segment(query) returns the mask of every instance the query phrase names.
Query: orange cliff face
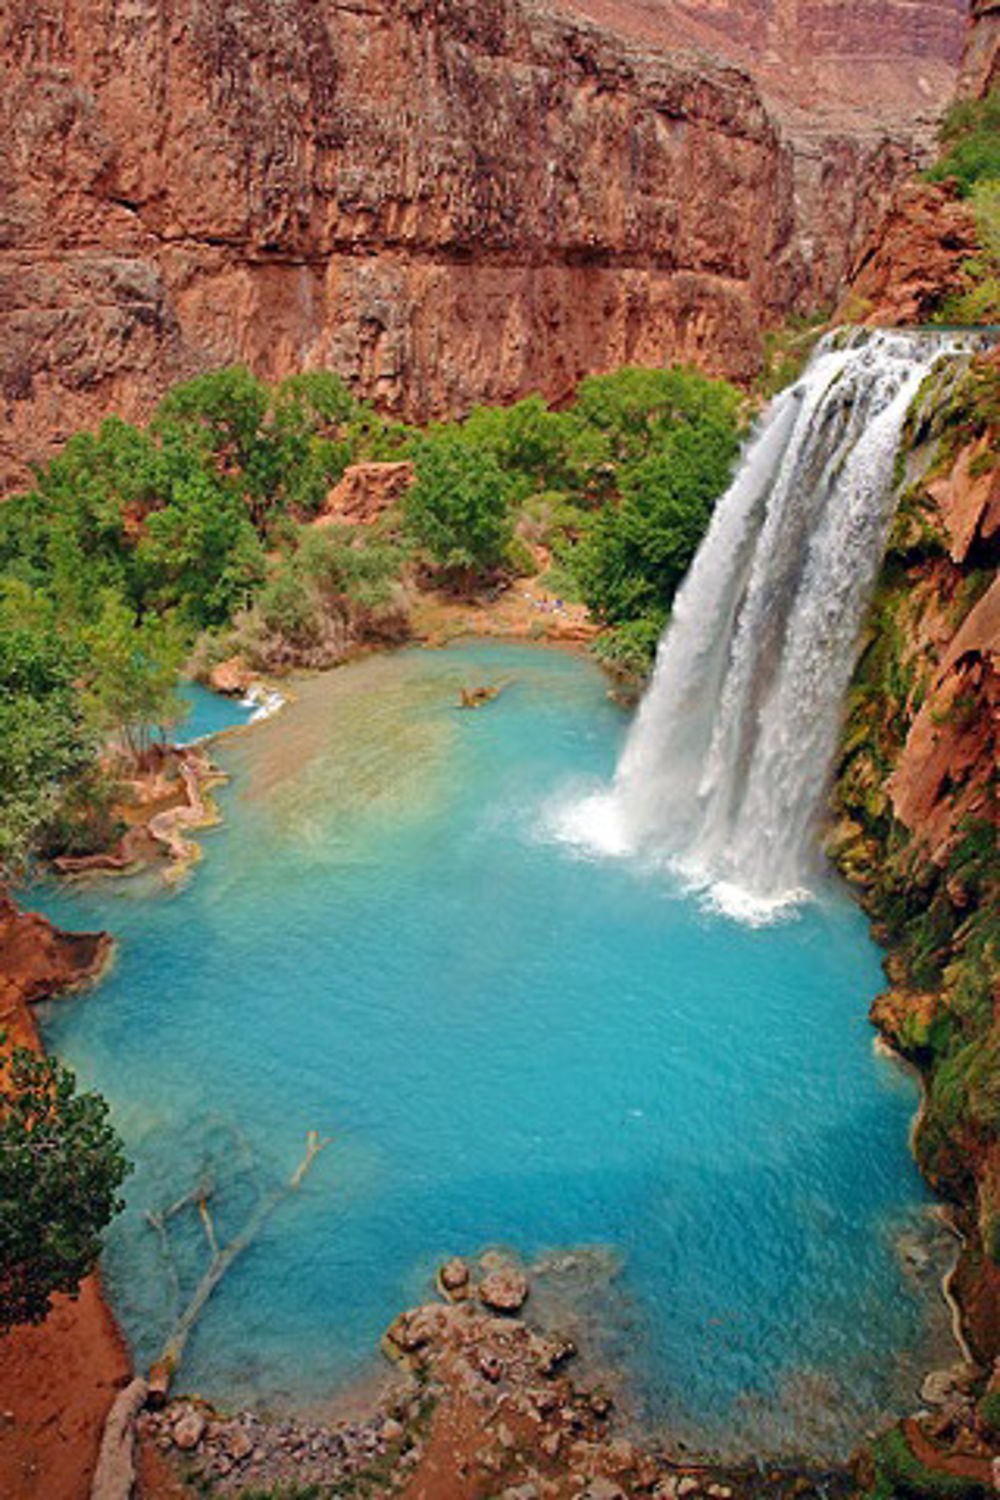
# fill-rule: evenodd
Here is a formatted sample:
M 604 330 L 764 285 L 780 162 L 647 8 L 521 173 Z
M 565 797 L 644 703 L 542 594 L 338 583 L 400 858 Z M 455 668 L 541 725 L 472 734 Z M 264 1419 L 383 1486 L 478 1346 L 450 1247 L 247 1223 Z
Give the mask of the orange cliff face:
M 112 411 L 141 418 L 170 381 L 238 359 L 270 379 L 303 367 L 333 367 L 387 410 L 415 418 L 461 412 L 477 400 L 507 401 L 534 389 L 565 398 L 582 374 L 624 363 L 687 359 L 740 380 L 752 376 L 760 356 L 760 329 L 792 310 L 829 304 L 898 179 L 908 171 L 952 85 L 963 29 L 964 0 L 709 0 L 559 0 L 431 0 L 279 5 L 260 0 L 8 0 L 0 17 L 0 494 L 70 433 Z

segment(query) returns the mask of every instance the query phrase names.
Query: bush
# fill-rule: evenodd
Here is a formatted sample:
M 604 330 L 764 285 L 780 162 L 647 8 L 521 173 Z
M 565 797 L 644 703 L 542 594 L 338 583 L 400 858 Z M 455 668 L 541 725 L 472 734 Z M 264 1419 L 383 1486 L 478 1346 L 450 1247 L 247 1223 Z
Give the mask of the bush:
M 643 682 L 651 670 L 666 620 L 656 616 L 644 616 L 606 631 L 595 644 L 595 653 L 604 664 L 617 673 L 636 682 Z
M 977 183 L 987 179 L 1000 179 L 1000 88 L 995 88 L 985 100 L 964 100 L 957 102 L 946 114 L 939 134 L 945 152 L 926 175 L 930 181 L 956 180 L 963 196 L 970 196 Z
M 424 439 L 414 449 L 416 480 L 403 501 L 403 519 L 406 532 L 450 582 L 466 586 L 501 569 L 514 531 L 510 507 L 512 495 L 509 481 L 491 451 L 477 449 L 446 431 Z
M 298 666 L 318 668 L 338 663 L 355 643 L 367 639 L 396 642 L 408 635 L 408 620 L 397 589 L 403 554 L 401 549 L 382 542 L 359 529 L 345 526 L 301 532 L 299 549 L 276 566 L 252 608 L 238 620 L 235 644 L 259 669 L 276 671 Z
M 874 1446 L 875 1484 L 872 1494 L 879 1500 L 904 1500 L 904 1496 L 917 1500 L 985 1500 L 991 1492 L 990 1488 L 973 1480 L 928 1468 L 911 1452 L 902 1428 L 897 1426 L 880 1438 Z
M 43 1321 L 55 1292 L 75 1294 L 83 1277 L 94 1267 L 101 1248 L 100 1234 L 123 1204 L 117 1193 L 130 1169 L 116 1133 L 108 1121 L 108 1105 L 96 1093 L 76 1094 L 74 1076 L 54 1060 L 17 1047 L 10 1057 L 0 1091 L 0 1331 L 18 1323 Z

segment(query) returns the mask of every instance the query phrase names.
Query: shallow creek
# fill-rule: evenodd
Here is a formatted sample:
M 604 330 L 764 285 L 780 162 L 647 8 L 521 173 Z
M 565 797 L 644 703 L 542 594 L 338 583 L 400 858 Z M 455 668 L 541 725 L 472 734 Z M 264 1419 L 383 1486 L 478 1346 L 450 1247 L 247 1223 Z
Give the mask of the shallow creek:
M 532 1301 L 572 1324 L 594 1364 L 620 1371 L 635 1412 L 706 1445 L 842 1452 L 881 1414 L 912 1403 L 917 1372 L 940 1352 L 945 1320 L 935 1286 L 943 1240 L 906 1146 L 917 1087 L 894 1062 L 876 1053 L 865 1011 L 882 975 L 862 917 L 834 887 L 787 919 L 760 928 L 734 923 L 636 862 L 587 856 L 549 835 L 566 803 L 609 777 L 628 723 L 590 662 L 554 650 L 484 644 L 376 658 L 294 685 L 294 699 L 278 717 L 218 742 L 225 826 L 204 836 L 204 859 L 178 892 L 142 879 L 43 892 L 38 903 L 65 926 L 110 928 L 120 941 L 114 971 L 96 992 L 48 1008 L 46 1040 L 108 1097 L 137 1168 L 105 1256 L 111 1297 L 141 1365 L 160 1352 L 178 1298 L 198 1281 L 206 1246 L 196 1211 L 172 1220 L 173 1271 L 147 1218 L 206 1181 L 220 1239 L 239 1231 L 256 1198 L 289 1176 L 312 1129 L 333 1140 L 211 1300 L 187 1350 L 179 1384 L 227 1404 L 314 1407 L 376 1367 L 378 1337 L 397 1311 L 427 1297 L 438 1259 L 500 1245 L 547 1269 Z M 503 685 L 499 697 L 474 713 L 457 709 L 461 687 Z

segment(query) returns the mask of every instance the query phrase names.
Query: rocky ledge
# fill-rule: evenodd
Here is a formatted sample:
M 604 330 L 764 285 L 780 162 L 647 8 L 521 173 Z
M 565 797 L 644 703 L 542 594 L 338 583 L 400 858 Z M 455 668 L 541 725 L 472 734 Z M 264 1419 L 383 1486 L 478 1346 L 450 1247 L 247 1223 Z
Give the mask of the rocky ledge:
M 621 1500 L 641 1496 L 661 1500 L 743 1500 L 751 1496 L 797 1497 L 846 1495 L 852 1486 L 847 1473 L 750 1465 L 722 1467 L 688 1461 L 662 1448 L 641 1447 L 624 1433 L 625 1423 L 609 1393 L 574 1378 L 574 1341 L 552 1329 L 531 1325 L 523 1314 L 531 1305 L 531 1283 L 520 1266 L 491 1253 L 475 1264 L 454 1258 L 438 1269 L 437 1286 L 441 1299 L 399 1314 L 385 1334 L 382 1348 L 400 1372 L 367 1417 L 326 1427 L 297 1421 L 269 1422 L 248 1411 L 226 1419 L 196 1399 L 179 1400 L 138 1420 L 142 1440 L 191 1484 L 220 1494 L 259 1493 L 277 1486 L 315 1486 L 320 1494 L 398 1495 L 410 1500 L 474 1500 L 486 1494 L 504 1500 Z

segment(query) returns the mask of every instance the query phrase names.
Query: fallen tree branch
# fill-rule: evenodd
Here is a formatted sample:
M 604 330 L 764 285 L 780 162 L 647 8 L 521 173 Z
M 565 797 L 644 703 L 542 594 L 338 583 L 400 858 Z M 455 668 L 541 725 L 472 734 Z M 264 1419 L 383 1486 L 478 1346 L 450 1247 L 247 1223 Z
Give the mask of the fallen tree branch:
M 160 1235 L 170 1260 L 167 1222 L 185 1207 L 197 1206 L 210 1251 L 209 1265 L 188 1302 L 176 1320 L 159 1359 L 154 1363 L 151 1379 L 158 1389 L 170 1380 L 180 1363 L 190 1334 L 207 1303 L 231 1266 L 256 1238 L 265 1223 L 290 1193 L 297 1190 L 316 1158 L 330 1143 L 330 1138 L 321 1137 L 315 1130 L 307 1133 L 305 1154 L 288 1179 L 271 1194 L 260 1199 L 252 1210 L 242 1230 L 223 1246 L 219 1245 L 208 1204 L 214 1188 L 203 1180 L 197 1188 L 186 1194 L 161 1215 L 147 1214 L 147 1218 Z

